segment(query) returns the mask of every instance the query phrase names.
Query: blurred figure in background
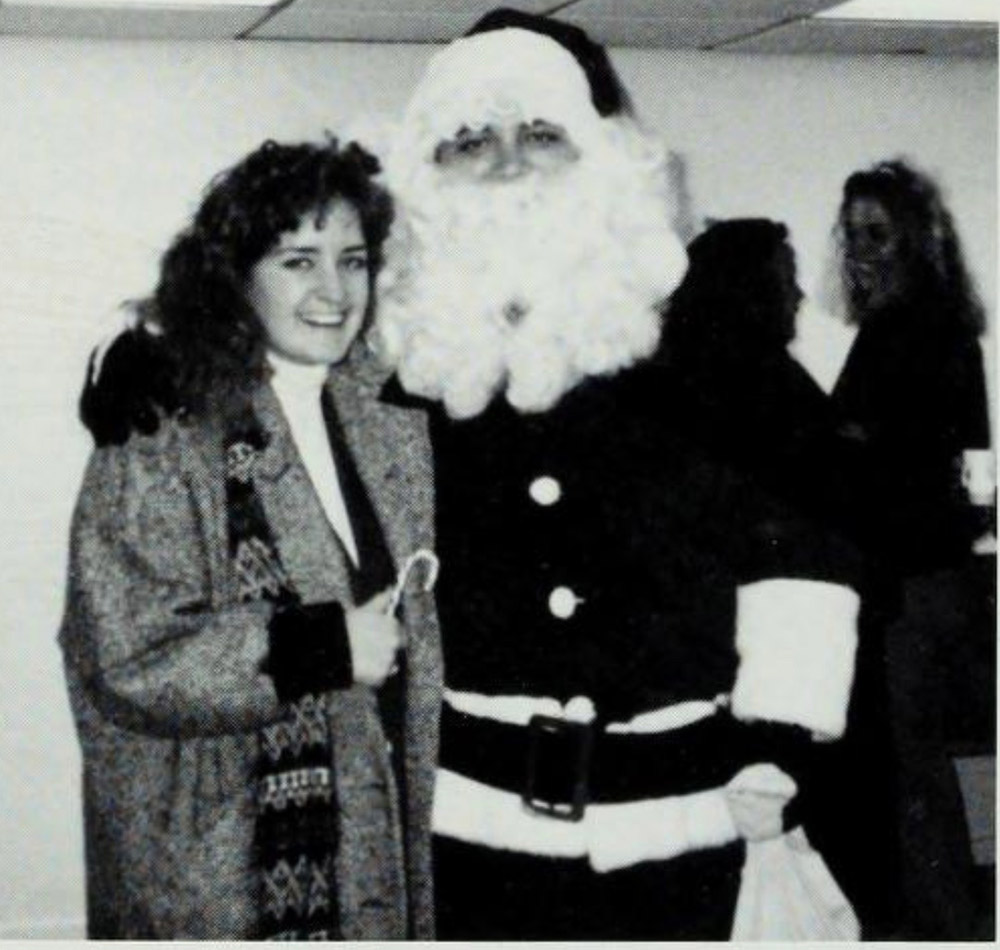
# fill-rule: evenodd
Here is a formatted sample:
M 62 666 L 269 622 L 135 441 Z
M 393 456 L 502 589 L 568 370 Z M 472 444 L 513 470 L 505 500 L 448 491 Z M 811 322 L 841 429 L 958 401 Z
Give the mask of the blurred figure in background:
M 673 380 L 687 409 L 687 424 L 703 443 L 735 464 L 752 472 L 763 484 L 833 522 L 831 491 L 839 491 L 843 481 L 836 476 L 834 417 L 827 395 L 787 350 L 796 333 L 796 317 L 803 295 L 797 281 L 795 256 L 785 224 L 763 218 L 714 221 L 688 245 L 689 266 L 684 279 L 669 300 L 659 358 L 671 368 Z
M 990 437 L 986 384 L 979 340 L 985 317 L 967 271 L 953 220 L 934 181 L 905 161 L 892 160 L 852 174 L 845 182 L 835 231 L 846 314 L 859 330 L 831 395 L 841 433 L 856 444 L 863 467 L 856 493 L 855 527 L 874 565 L 873 584 L 862 615 L 862 642 L 884 643 L 889 700 L 899 776 L 903 889 L 907 922 L 901 937 L 965 939 L 975 936 L 969 845 L 956 778 L 945 749 L 944 705 L 948 689 L 968 690 L 976 667 L 988 664 L 987 656 L 970 661 L 970 632 L 991 621 L 995 592 L 991 566 L 972 556 L 973 544 L 986 526 L 992 491 L 976 485 L 979 498 L 970 499 L 963 482 L 963 468 L 988 456 Z M 977 685 L 993 694 L 992 674 Z
M 796 316 L 804 296 L 798 284 L 795 256 L 785 224 L 766 219 L 736 219 L 713 222 L 688 245 L 689 266 L 684 279 L 669 300 L 659 358 L 669 369 L 677 403 L 685 406 L 684 420 L 689 434 L 716 458 L 742 472 L 825 531 L 857 547 L 855 510 L 861 466 L 856 444 L 840 435 L 831 399 L 787 349 L 796 335 Z M 894 928 L 896 859 L 886 706 L 880 655 L 861 643 L 845 739 L 825 757 L 805 824 L 812 842 L 824 854 L 864 922 L 866 937 L 889 936 Z

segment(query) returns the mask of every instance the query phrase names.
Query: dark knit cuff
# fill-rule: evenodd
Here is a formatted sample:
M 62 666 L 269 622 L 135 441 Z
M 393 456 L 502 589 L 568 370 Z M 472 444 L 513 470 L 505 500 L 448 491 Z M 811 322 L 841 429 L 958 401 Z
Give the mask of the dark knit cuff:
M 315 694 L 350 686 L 354 679 L 344 611 L 338 602 L 331 601 L 307 605 L 278 606 L 269 624 L 269 653 L 264 670 L 272 679 L 280 702 L 292 702 L 309 693 Z

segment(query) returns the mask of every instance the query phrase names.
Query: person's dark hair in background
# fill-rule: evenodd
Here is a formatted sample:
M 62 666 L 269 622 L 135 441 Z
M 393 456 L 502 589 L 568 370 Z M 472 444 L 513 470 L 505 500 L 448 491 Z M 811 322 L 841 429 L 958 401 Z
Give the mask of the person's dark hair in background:
M 783 223 L 762 218 L 714 221 L 688 245 L 688 269 L 684 280 L 671 296 L 670 315 L 665 330 L 671 349 L 681 348 L 692 355 L 709 349 L 713 356 L 728 354 L 735 357 L 745 345 L 757 350 L 783 349 L 795 336 L 795 312 L 803 295 L 796 283 L 794 253 L 788 241 L 788 229 Z
M 752 473 L 765 484 L 832 524 L 840 516 L 833 506 L 842 480 L 836 476 L 832 419 L 827 397 L 804 369 L 789 354 L 786 347 L 794 339 L 796 313 L 804 295 L 797 283 L 795 257 L 785 224 L 762 218 L 715 221 L 689 244 L 687 275 L 671 297 L 666 312 L 660 358 L 670 366 L 692 433 L 716 454 Z
M 959 790 L 946 749 L 946 703 L 958 709 L 952 694 L 978 694 L 965 702 L 988 704 L 995 687 L 988 673 L 981 689 L 971 688 L 977 667 L 995 668 L 992 642 L 985 655 L 975 655 L 976 630 L 985 629 L 993 642 L 994 567 L 972 556 L 972 544 L 984 528 L 983 511 L 971 505 L 961 483 L 964 452 L 989 449 L 990 440 L 986 385 L 979 339 L 985 318 L 967 270 L 954 224 L 936 183 L 905 160 L 889 160 L 852 174 L 845 181 L 835 231 L 846 314 L 859 330 L 831 397 L 841 432 L 857 444 L 861 470 L 854 513 L 856 526 L 875 566 L 874 581 L 862 613 L 861 637 L 885 651 L 885 672 L 899 786 L 900 843 L 904 922 L 900 936 L 909 939 L 972 939 L 975 935 L 971 857 Z
M 837 225 L 843 277 L 849 304 L 849 318 L 859 323 L 886 306 L 904 299 L 923 301 L 927 310 L 978 335 L 985 329 L 985 315 L 967 270 L 952 217 L 936 184 L 926 175 L 899 159 L 877 163 L 870 169 L 853 173 L 845 182 Z

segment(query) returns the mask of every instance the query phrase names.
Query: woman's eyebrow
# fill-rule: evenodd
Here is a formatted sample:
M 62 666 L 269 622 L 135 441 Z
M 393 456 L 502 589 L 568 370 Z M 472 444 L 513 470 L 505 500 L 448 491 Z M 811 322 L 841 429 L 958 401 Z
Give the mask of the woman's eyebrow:
M 274 248 L 272 254 L 298 253 L 302 254 L 311 253 L 319 253 L 319 249 L 318 245 L 306 244 L 297 244 L 293 245 L 279 245 Z

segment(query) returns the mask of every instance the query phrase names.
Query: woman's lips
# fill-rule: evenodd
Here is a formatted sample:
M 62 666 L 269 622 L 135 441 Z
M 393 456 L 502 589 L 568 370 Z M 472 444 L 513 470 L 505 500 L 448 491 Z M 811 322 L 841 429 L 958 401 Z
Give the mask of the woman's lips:
M 334 328 L 339 327 L 346 323 L 350 312 L 346 311 L 311 311 L 301 312 L 297 315 L 301 321 L 312 326 L 324 328 Z

